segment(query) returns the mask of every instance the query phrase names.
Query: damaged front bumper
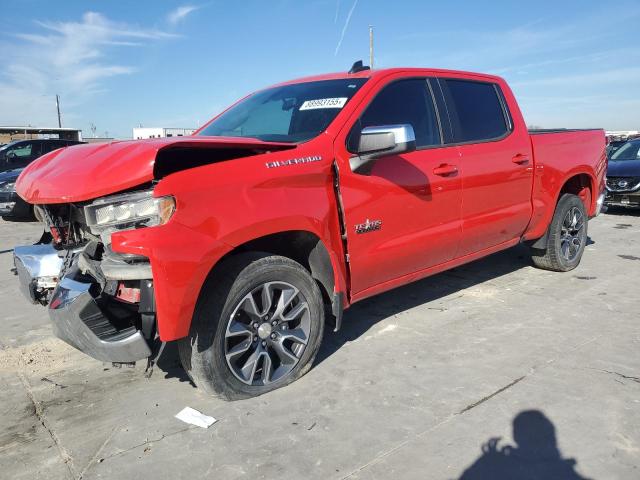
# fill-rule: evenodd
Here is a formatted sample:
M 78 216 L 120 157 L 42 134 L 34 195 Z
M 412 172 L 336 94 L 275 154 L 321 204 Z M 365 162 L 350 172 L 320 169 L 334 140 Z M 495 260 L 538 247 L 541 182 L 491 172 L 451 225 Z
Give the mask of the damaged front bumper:
M 63 265 L 63 261 L 56 250 L 49 244 L 35 244 L 37 245 L 20 246 L 14 247 L 14 263 L 20 284 L 20 289 L 28 300 L 32 303 L 36 304 L 41 303 L 45 304 L 47 300 L 48 291 L 56 286 L 58 282 L 58 277 Z
M 140 329 L 131 318 L 141 318 L 155 322 L 153 305 L 148 305 L 149 296 L 153 300 L 152 280 L 142 280 L 147 288 L 147 305 L 143 308 L 142 301 L 136 313 L 134 306 L 124 305 L 103 292 L 102 286 L 90 275 L 81 271 L 77 264 L 82 253 L 68 253 L 66 260 L 58 256 L 60 252 L 56 250 L 49 244 L 41 244 L 14 248 L 14 263 L 20 283 L 21 290 L 32 303 L 47 304 L 55 335 L 67 343 L 93 358 L 106 362 L 125 363 L 133 362 L 150 357 L 152 353 L 150 346 L 154 329 L 149 327 Z M 59 279 L 58 276 L 63 269 L 65 261 L 71 263 Z M 147 338 L 143 335 L 141 330 L 146 330 Z
M 96 359 L 107 362 L 125 363 L 132 362 L 147 358 L 152 354 L 147 342 L 140 332 L 134 326 L 120 331 L 114 329 L 94 298 L 91 292 L 94 283 L 78 280 L 65 276 L 54 291 L 49 307 L 49 312 L 53 325 L 55 335 L 59 338 L 86 354 Z

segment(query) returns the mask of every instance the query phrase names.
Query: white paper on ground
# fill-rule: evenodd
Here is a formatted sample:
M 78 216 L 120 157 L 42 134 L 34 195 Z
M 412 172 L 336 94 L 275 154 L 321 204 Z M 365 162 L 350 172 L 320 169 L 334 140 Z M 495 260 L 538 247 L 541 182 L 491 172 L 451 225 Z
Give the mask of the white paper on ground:
M 202 428 L 207 428 L 217 421 L 215 418 L 205 415 L 198 411 L 190 407 L 186 407 L 174 416 L 176 418 L 186 423 L 198 426 Z

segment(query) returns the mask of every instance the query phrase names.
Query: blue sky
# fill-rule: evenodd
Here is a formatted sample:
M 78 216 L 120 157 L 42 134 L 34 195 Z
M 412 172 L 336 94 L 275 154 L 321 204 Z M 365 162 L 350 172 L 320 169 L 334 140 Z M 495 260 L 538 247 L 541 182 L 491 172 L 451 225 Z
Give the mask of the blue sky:
M 200 125 L 231 102 L 253 90 L 286 79 L 318 73 L 347 70 L 355 59 L 368 59 L 368 24 L 374 24 L 376 39 L 376 67 L 419 66 L 470 70 L 500 74 L 510 82 L 529 124 L 547 127 L 603 127 L 609 129 L 640 129 L 640 89 L 640 2 L 565 1 L 507 2 L 329 0 L 215 1 L 192 2 L 151 0 L 115 1 L 83 1 L 3 0 L 0 31 L 0 124 L 56 125 L 55 94 L 60 93 L 64 126 L 81 128 L 89 136 L 91 123 L 96 124 L 97 134 L 129 138 L 134 125 L 192 127 Z

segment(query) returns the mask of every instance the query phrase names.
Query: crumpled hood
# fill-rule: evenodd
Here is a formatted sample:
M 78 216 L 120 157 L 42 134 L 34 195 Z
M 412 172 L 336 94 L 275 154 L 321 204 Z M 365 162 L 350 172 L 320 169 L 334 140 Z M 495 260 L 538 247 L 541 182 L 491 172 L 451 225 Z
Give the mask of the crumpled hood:
M 292 148 L 292 144 L 261 141 L 253 138 L 213 137 L 173 137 L 156 139 L 127 141 L 96 144 L 83 144 L 56 150 L 39 158 L 24 169 L 16 184 L 16 192 L 28 202 L 34 204 L 69 203 L 89 200 L 128 189 L 154 180 L 154 165 L 159 151 L 174 148 L 195 148 L 214 149 L 231 148 L 273 150 Z

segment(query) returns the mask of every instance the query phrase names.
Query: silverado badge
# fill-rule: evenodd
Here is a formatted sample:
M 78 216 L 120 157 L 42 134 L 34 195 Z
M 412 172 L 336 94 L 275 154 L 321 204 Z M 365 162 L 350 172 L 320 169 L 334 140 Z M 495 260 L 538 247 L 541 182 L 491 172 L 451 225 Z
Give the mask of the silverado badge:
M 312 155 L 314 156 L 309 156 L 298 158 L 289 159 L 280 161 L 274 161 L 266 162 L 267 168 L 273 168 L 285 166 L 303 164 L 315 162 L 318 162 L 322 160 L 322 156 L 318 155 Z

